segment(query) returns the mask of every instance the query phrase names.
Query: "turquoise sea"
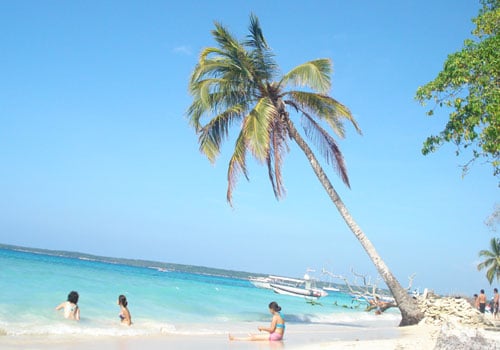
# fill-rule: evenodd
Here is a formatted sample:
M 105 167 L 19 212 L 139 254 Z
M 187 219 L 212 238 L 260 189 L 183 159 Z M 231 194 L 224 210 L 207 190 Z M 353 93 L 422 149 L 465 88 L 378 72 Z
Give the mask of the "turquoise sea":
M 254 287 L 241 273 L 226 271 L 225 275 L 215 275 L 211 269 L 190 266 L 181 271 L 177 268 L 158 263 L 92 257 L 84 254 L 70 253 L 72 255 L 43 252 L 28 249 L 0 247 L 0 335 L 52 335 L 75 334 L 106 335 L 204 334 L 222 334 L 253 331 L 253 323 L 266 324 L 271 320 L 267 306 L 270 301 L 278 301 L 289 324 L 322 324 L 359 325 L 377 322 L 377 316 L 364 311 L 364 306 L 352 301 L 349 295 L 336 292 L 318 300 L 319 304 L 314 305 L 301 298 L 276 294 L 271 291 Z M 80 298 L 81 322 L 65 320 L 62 313 L 55 311 L 55 307 L 66 299 L 68 293 L 73 290 L 78 291 Z M 126 294 L 133 322 L 131 327 L 122 326 L 119 322 L 117 300 L 118 294 Z M 395 324 L 400 317 L 398 313 L 383 316 L 395 319 Z

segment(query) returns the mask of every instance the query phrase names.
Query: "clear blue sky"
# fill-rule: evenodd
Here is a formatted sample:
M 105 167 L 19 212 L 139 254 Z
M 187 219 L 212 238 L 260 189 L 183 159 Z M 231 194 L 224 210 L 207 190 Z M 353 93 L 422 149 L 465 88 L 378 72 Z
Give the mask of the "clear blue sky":
M 307 267 L 319 269 L 323 267 L 348 276 L 350 269 L 376 276 L 371 263 L 318 182 L 302 153 L 294 146 L 285 160 L 284 173 L 287 198 L 276 202 L 264 167 L 252 163 L 249 183 L 241 178 L 234 196 L 235 208 L 226 203 L 226 169 L 233 137 L 214 167 L 198 151 L 197 140 L 184 115 L 191 101 L 187 88 L 187 82 L 201 48 L 215 45 L 210 33 L 214 19 L 223 23 L 238 37 L 246 35 L 249 14 L 254 11 L 284 73 L 301 62 L 329 56 L 334 63 L 332 96 L 349 106 L 364 132 L 360 137 L 351 127 L 340 144 L 346 160 L 352 186 L 349 191 L 331 171 L 331 179 L 351 213 L 404 286 L 408 276 L 416 272 L 415 287 L 430 287 L 441 293 L 458 292 L 471 294 L 481 288 L 490 289 L 483 272 L 477 272 L 478 251 L 487 247 L 493 234 L 484 223 L 499 197 L 497 183 L 487 164 L 477 164 L 463 180 L 459 166 L 468 159 L 455 157 L 453 145 L 424 158 L 420 150 L 425 137 L 442 129 L 448 117 L 445 110 L 430 118 L 414 99 L 415 89 L 437 76 L 447 55 L 461 48 L 473 27 L 470 19 L 478 14 L 479 0 L 371 1 L 90 1 L 0 1 L 0 242 L 35 247 L 296 276 L 302 275 Z

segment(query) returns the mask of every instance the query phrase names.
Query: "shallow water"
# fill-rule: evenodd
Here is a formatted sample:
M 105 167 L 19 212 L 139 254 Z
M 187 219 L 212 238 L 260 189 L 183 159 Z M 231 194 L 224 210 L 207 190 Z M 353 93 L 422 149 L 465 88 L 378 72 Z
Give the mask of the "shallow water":
M 191 272 L 167 271 L 156 268 L 141 267 L 91 260 L 83 256 L 73 258 L 0 248 L 0 335 L 46 335 L 54 334 L 131 335 L 175 334 L 221 334 L 231 332 L 248 331 L 248 325 L 257 322 L 267 324 L 271 319 L 266 305 L 271 301 L 277 301 L 282 307 L 286 322 L 293 324 L 332 324 L 368 327 L 381 319 L 363 311 L 364 307 L 352 302 L 350 296 L 342 293 L 333 293 L 319 300 L 320 305 L 312 305 L 301 298 L 276 294 L 269 290 L 256 288 L 246 279 L 199 274 L 193 266 Z M 81 322 L 65 320 L 61 313 L 53 309 L 64 300 L 72 289 L 78 291 Z M 126 294 L 134 325 L 130 328 L 119 324 L 117 298 L 119 294 Z M 383 318 L 396 323 L 400 317 L 398 313 L 388 314 Z

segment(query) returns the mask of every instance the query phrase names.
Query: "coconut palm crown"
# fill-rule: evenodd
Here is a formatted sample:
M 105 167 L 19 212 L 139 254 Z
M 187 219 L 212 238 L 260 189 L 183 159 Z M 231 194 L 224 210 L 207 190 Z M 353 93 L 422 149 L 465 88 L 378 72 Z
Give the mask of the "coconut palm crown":
M 343 123 L 348 120 L 360 134 L 360 130 L 348 108 L 327 94 L 331 86 L 330 76 L 332 71 L 332 65 L 330 59 L 317 59 L 298 66 L 277 80 L 278 68 L 260 27 L 257 17 L 251 14 L 249 32 L 246 41 L 239 42 L 218 22 L 212 32 L 218 46 L 204 49 L 192 74 L 189 86 L 193 101 L 187 112 L 191 124 L 199 135 L 200 151 L 205 154 L 211 162 L 215 162 L 223 142 L 229 136 L 229 130 L 236 122 L 239 130 L 232 156 L 229 162 L 227 200 L 231 204 L 233 191 L 238 176 L 242 174 L 248 179 L 247 156 L 249 152 L 260 162 L 267 165 L 269 177 L 276 198 L 280 199 L 284 194 L 283 180 L 281 170 L 284 155 L 288 152 L 288 141 L 293 140 L 305 154 L 315 174 L 346 223 L 365 250 L 393 295 L 402 314 L 401 326 L 419 323 L 423 315 L 380 257 L 374 246 L 351 216 L 310 147 L 296 128 L 289 111 L 300 116 L 306 135 L 317 147 L 326 160 L 337 172 L 344 183 L 350 187 L 344 160 L 335 139 L 328 133 L 324 126 L 329 127 L 338 137 L 343 138 L 345 132 Z M 204 117 L 210 118 L 205 125 L 200 120 Z M 301 86 L 305 91 L 292 89 Z
M 235 144 L 234 152 L 229 162 L 227 199 L 231 204 L 233 191 L 238 175 L 243 174 L 248 180 L 248 171 L 246 163 L 248 150 L 258 161 L 267 164 L 269 176 L 275 195 L 279 199 L 285 194 L 281 169 L 284 154 L 288 151 L 287 141 L 292 137 L 288 126 L 291 121 L 288 109 L 300 113 L 306 134 L 316 145 L 328 163 L 335 168 L 345 184 L 349 187 L 349 181 L 343 157 L 335 140 L 320 123 L 327 124 L 340 138 L 344 137 L 344 120 L 350 121 L 359 133 L 359 128 L 347 107 L 327 95 L 331 85 L 332 62 L 328 59 L 319 59 L 299 65 L 276 81 L 278 70 L 271 51 L 264 37 L 256 16 L 251 15 L 249 29 L 250 33 L 245 41 L 241 42 L 236 39 L 219 23 L 215 23 L 215 29 L 212 33 L 219 47 L 207 47 L 201 52 L 198 63 L 192 73 L 189 88 L 194 98 L 188 112 L 191 124 L 198 132 L 200 151 L 206 155 L 211 162 L 215 162 L 223 142 L 227 138 L 230 127 L 237 123 L 241 128 Z M 204 126 L 201 121 L 202 116 L 214 116 Z M 286 89 L 289 87 L 306 87 L 309 91 Z
M 486 277 L 490 284 L 491 285 L 495 277 L 497 281 L 500 281 L 500 238 L 492 238 L 490 241 L 490 246 L 491 250 L 481 250 L 478 255 L 486 259 L 477 266 L 478 270 L 487 269 L 486 273 Z

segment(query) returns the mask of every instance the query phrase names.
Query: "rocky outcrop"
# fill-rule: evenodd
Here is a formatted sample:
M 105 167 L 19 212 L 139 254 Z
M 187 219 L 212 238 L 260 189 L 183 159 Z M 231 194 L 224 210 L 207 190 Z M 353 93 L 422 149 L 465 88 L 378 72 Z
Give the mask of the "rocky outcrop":
M 441 298 L 437 297 L 429 297 L 425 298 L 419 297 L 417 299 L 420 308 L 424 314 L 424 319 L 422 322 L 435 325 L 441 325 L 447 323 L 458 324 L 476 327 L 493 326 L 493 323 L 489 320 L 469 303 L 466 299 L 462 298 L 445 297 Z
M 434 350 L 500 350 L 500 337 L 496 335 L 492 336 L 495 332 L 490 332 L 490 330 L 500 330 L 495 324 L 476 309 L 471 304 L 467 299 L 458 297 L 443 297 L 427 295 L 417 297 L 418 306 L 422 310 L 424 317 L 420 324 L 436 326 L 439 330 L 438 336 L 432 335 L 436 341 Z
M 441 329 L 441 331 L 436 341 L 434 350 L 500 350 L 500 348 L 497 341 L 493 339 L 487 339 L 484 335 L 482 329 L 459 326 L 455 324 L 446 324 Z

